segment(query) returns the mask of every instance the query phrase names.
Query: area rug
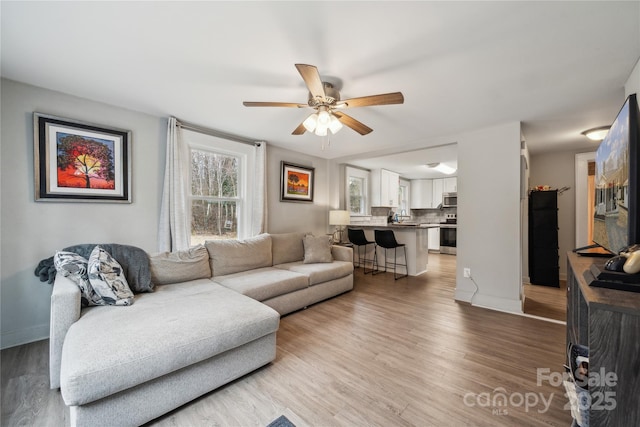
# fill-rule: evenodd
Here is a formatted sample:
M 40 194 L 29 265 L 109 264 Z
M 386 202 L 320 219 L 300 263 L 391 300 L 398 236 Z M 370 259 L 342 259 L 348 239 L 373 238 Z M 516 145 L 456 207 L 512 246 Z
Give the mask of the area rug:
M 287 417 L 283 415 L 278 418 L 270 423 L 267 427 L 295 427 L 295 425 L 290 421 L 286 418 Z

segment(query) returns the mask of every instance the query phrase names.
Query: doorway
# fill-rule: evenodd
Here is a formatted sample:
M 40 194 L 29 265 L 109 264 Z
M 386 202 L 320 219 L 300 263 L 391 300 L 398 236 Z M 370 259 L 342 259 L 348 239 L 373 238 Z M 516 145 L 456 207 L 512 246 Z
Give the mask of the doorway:
M 595 152 L 575 154 L 575 173 L 576 221 L 576 235 L 575 248 L 582 247 L 592 244 L 593 233 L 592 222 L 594 204 L 595 168 Z
M 592 243 L 592 222 L 595 192 L 595 152 L 575 154 L 575 166 L 574 170 L 575 178 L 575 248 L 586 246 Z M 525 313 L 562 321 L 566 321 L 566 280 L 560 279 L 560 288 L 543 287 L 525 284 L 523 290 L 525 298 L 523 309 Z

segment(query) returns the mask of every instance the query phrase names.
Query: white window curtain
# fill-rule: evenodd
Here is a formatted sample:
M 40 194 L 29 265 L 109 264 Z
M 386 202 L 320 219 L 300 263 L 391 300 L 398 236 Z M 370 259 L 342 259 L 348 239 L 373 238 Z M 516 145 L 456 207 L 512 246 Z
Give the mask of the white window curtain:
M 266 202 L 267 198 L 266 173 L 266 142 L 263 141 L 255 144 L 255 166 L 253 176 L 250 181 L 253 185 L 252 199 L 251 229 L 250 231 L 252 236 L 267 232 L 266 226 L 267 222 L 267 215 Z
M 165 172 L 160 218 L 158 244 L 160 251 L 176 251 L 188 248 L 190 239 L 190 204 L 187 194 L 189 182 L 189 150 L 182 137 L 182 129 L 178 126 L 176 118 L 172 117 L 168 120 Z

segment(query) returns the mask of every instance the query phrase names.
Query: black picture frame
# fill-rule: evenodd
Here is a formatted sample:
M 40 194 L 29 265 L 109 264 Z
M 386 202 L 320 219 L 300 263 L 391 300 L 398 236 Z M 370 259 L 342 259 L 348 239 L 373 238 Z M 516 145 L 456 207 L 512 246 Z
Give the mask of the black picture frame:
M 306 202 L 313 203 L 315 168 L 282 161 L 281 162 L 281 184 L 280 201 L 287 202 Z
M 34 112 L 33 118 L 34 134 L 34 160 L 35 200 L 45 202 L 83 202 L 132 203 L 131 184 L 131 131 L 120 129 Z

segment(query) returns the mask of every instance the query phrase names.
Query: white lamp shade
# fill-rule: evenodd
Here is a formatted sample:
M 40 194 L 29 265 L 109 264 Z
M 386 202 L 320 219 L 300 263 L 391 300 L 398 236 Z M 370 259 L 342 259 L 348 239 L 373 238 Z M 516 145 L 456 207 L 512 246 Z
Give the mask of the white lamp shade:
M 343 126 L 336 116 L 332 115 L 331 116 L 329 127 L 329 130 L 334 134 L 336 134 Z
M 330 123 L 331 117 L 331 116 L 328 112 L 324 110 L 320 110 L 318 113 L 318 125 L 322 125 L 324 127 L 328 127 Z
M 315 134 L 318 136 L 326 136 L 327 134 L 327 127 L 319 123 L 318 124 L 315 130 Z
M 317 121 L 318 117 L 316 113 L 313 113 L 304 120 L 303 125 L 308 132 L 312 132 L 316 129 Z
M 345 210 L 331 210 L 329 213 L 329 225 L 350 225 L 350 215 L 349 211 Z

